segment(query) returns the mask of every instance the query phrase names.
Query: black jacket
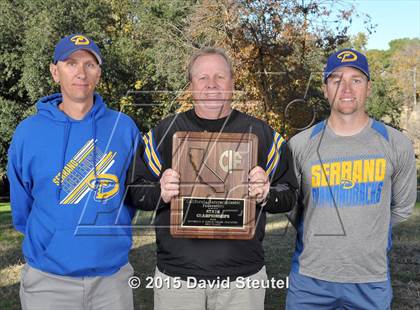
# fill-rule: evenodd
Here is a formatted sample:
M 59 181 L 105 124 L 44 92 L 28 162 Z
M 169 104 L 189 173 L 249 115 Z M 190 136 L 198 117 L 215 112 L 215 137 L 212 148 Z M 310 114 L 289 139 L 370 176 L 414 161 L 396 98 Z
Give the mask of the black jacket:
M 259 271 L 265 264 L 262 243 L 264 237 L 266 220 L 265 210 L 271 213 L 287 212 L 291 210 L 296 201 L 298 185 L 294 173 L 291 154 L 284 140 L 270 127 L 262 121 L 235 110 L 227 117 L 216 120 L 201 119 L 195 114 L 194 109 L 168 117 L 153 129 L 143 136 L 144 142 L 140 143 L 128 177 L 128 197 L 130 204 L 142 210 L 156 210 L 155 224 L 156 228 L 157 258 L 157 265 L 160 271 L 171 276 L 178 276 L 184 279 L 189 276 L 194 276 L 200 279 L 213 279 L 217 277 L 229 277 L 233 279 L 239 276 L 249 276 Z M 269 173 L 271 185 L 267 203 L 262 209 L 257 203 L 256 216 L 259 219 L 254 237 L 250 240 L 214 240 L 173 238 L 170 234 L 169 228 L 170 222 L 170 205 L 163 202 L 160 198 L 160 187 L 159 180 L 160 176 L 166 169 L 171 168 L 172 156 L 172 137 L 176 131 L 198 131 L 240 133 L 249 132 L 254 133 L 258 138 L 258 164 Z

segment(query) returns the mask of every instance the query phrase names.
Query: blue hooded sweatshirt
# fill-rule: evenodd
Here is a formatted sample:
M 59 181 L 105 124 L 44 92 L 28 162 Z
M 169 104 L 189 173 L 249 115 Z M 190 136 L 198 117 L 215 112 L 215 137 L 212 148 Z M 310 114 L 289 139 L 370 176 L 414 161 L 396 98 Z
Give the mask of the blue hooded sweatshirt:
M 100 276 L 113 274 L 128 262 L 128 254 L 131 247 L 131 221 L 135 211 L 124 204 L 126 173 L 134 154 L 139 135 L 137 127 L 131 118 L 124 114 L 107 108 L 99 94 L 94 94 L 94 105 L 82 120 L 74 120 L 59 110 L 58 106 L 62 101 L 62 94 L 54 94 L 43 98 L 37 104 L 37 114 L 26 119 L 17 126 L 9 151 L 8 174 L 10 182 L 13 223 L 16 229 L 24 234 L 23 253 L 28 264 L 37 269 L 58 275 L 73 276 Z

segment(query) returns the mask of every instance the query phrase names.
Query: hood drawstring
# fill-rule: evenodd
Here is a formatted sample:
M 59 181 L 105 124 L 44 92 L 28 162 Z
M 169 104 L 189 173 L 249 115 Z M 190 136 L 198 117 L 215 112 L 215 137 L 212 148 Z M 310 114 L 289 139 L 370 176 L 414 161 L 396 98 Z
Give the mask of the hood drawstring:
M 63 171 L 65 167 L 65 157 L 69 141 L 70 132 L 72 124 L 71 120 L 64 115 L 65 119 L 64 140 L 62 151 L 62 157 L 60 170 L 59 175 L 59 181 L 57 191 L 57 198 L 59 204 L 60 200 L 61 193 L 63 186 Z M 95 113 L 92 112 L 90 115 L 92 129 L 93 147 L 93 173 L 94 171 L 95 192 L 99 186 L 98 182 L 97 167 L 96 168 L 97 160 L 97 152 L 96 145 L 97 141 L 96 122 Z M 62 97 L 60 93 L 59 99 Z M 102 102 L 102 106 L 105 107 L 103 103 Z M 59 115 L 62 115 L 61 111 Z M 98 103 L 101 104 L 101 101 Z M 40 109 L 42 105 L 41 103 Z
M 96 142 L 96 122 L 94 116 L 92 112 L 91 117 L 92 123 L 91 121 L 92 126 L 93 144 L 93 168 L 95 180 L 95 191 L 97 190 L 99 185 L 97 181 L 97 176 L 96 161 L 97 157 Z
M 63 179 L 62 176 L 65 164 L 65 157 L 68 144 L 70 130 L 71 124 L 69 120 L 67 120 L 65 127 L 64 133 L 64 137 L 62 153 L 62 158 L 60 170 L 59 175 L 59 183 L 57 191 L 57 198 L 59 204 L 60 202 L 60 198 L 62 187 L 62 183 Z

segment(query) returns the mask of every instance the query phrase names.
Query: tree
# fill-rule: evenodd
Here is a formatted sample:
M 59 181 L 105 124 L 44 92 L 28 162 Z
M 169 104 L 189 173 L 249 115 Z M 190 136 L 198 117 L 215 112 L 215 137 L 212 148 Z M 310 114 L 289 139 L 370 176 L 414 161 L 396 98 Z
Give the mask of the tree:
M 313 118 L 305 113 L 290 113 L 291 102 L 298 111 L 312 111 L 312 106 L 318 110 L 317 118 L 322 118 L 327 110 L 321 91 L 321 74 L 326 57 L 332 50 L 349 39 L 346 35 L 353 14 L 352 7 L 341 1 L 294 1 L 256 0 L 229 1 L 220 0 L 216 1 L 203 1 L 195 6 L 189 18 L 189 26 L 180 45 L 189 46 L 191 50 L 205 46 L 217 46 L 225 48 L 235 64 L 236 87 L 238 91 L 235 95 L 236 106 L 241 110 L 265 120 L 276 129 L 291 134 L 296 133 L 296 124 L 306 124 Z M 301 106 L 294 104 L 300 102 Z
M 409 40 L 405 39 L 403 40 L 394 40 L 390 42 L 392 52 L 390 69 L 391 73 L 395 80 L 397 86 L 401 89 L 403 102 L 407 109 L 407 118 L 409 119 L 412 111 L 418 100 L 420 85 L 419 78 L 420 74 L 417 70 L 418 63 L 420 58 L 420 39 Z
M 77 0 L 73 1 L 51 0 L 2 0 L 0 20 L 0 100 L 7 102 L 0 110 L 0 119 L 11 118 L 1 142 L 4 146 L 0 151 L 3 159 L 15 125 L 27 114 L 34 111 L 34 103 L 40 97 L 59 90 L 50 77 L 48 68 L 55 45 L 60 37 L 73 33 L 81 32 L 90 35 L 100 47 L 104 57 L 103 74 L 98 90 L 110 106 L 127 113 L 137 120 L 142 131 L 146 131 L 166 115 L 191 104 L 191 97 L 187 90 L 188 82 L 185 77 L 186 65 L 189 57 L 196 49 L 206 46 L 224 47 L 235 63 L 236 89 L 234 105 L 241 110 L 263 119 L 279 131 L 291 135 L 314 120 L 322 118 L 328 113 L 328 106 L 321 92 L 321 74 L 327 55 L 337 47 L 348 41 L 347 30 L 357 12 L 346 1 L 248 0 L 183 1 L 149 0 L 140 1 L 122 0 Z
M 138 122 L 141 131 L 147 131 L 163 118 L 177 110 L 178 104 L 177 99 L 186 86 L 185 75 L 185 61 L 190 51 L 187 47 L 181 44 L 188 21 L 187 17 L 190 13 L 195 1 L 175 0 L 171 1 L 159 0 L 139 1 L 132 12 L 137 22 L 133 26 L 133 31 L 142 45 L 142 57 L 144 57 L 143 65 L 139 67 L 136 81 L 126 89 L 130 91 L 123 99 L 123 110 L 142 122 Z
M 416 70 L 417 63 L 420 56 L 420 39 L 397 39 L 389 43 L 390 48 L 384 51 L 378 50 L 371 50 L 367 51 L 372 79 L 373 85 L 373 92 L 368 102 L 368 111 L 371 116 L 384 121 L 397 128 L 402 127 L 407 127 L 407 123 L 401 124 L 401 114 L 404 109 L 406 114 L 405 123 L 408 119 L 417 99 L 416 89 L 418 89 L 418 80 Z
M 49 69 L 55 44 L 63 37 L 72 33 L 85 33 L 94 39 L 101 49 L 104 60 L 101 82 L 97 89 L 111 107 L 131 113 L 134 117 L 142 120 L 141 124 L 151 125 L 150 119 L 156 116 L 161 109 L 156 108 L 152 113 L 140 113 L 141 109 L 124 108 L 131 100 L 126 95 L 128 90 L 134 90 L 138 85 L 147 90 L 165 89 L 177 84 L 164 78 L 164 61 L 159 68 L 155 60 L 155 54 L 157 50 L 165 51 L 165 47 L 155 48 L 154 32 L 160 21 L 181 19 L 189 10 L 182 10 L 188 5 L 180 1 L 174 1 L 172 5 L 165 5 L 165 1 L 100 0 L 96 1 L 82 0 L 72 1 L 50 0 L 2 0 L 0 10 L 0 100 L 7 103 L 0 105 L 0 120 L 4 124 L 0 153 L 0 177 L 4 170 L 4 164 L 7 158 L 6 151 L 10 142 L 11 134 L 19 122 L 27 115 L 27 111 L 34 112 L 34 104 L 38 98 L 59 90 L 58 85 L 54 84 L 50 76 Z
M 374 80 L 372 84 L 372 93 L 367 102 L 367 110 L 368 114 L 376 119 L 381 120 L 387 123 L 395 128 L 399 128 L 400 119 L 402 107 L 401 93 L 399 89 L 395 85 L 391 78 L 387 78 L 379 77 Z
M 34 111 L 33 104 L 36 99 L 53 91 L 56 87 L 49 76 L 48 66 L 51 61 L 54 46 L 60 36 L 74 32 L 83 31 L 95 33 L 94 29 L 100 29 L 103 21 L 104 10 L 100 4 L 96 7 L 88 1 L 81 0 L 76 3 L 56 0 L 35 1 L 23 0 L 2 0 L 1 6 L 0 23 L 0 116 L 1 122 L 0 175 L 4 174 L 5 168 L 4 164 L 7 157 L 6 153 L 11 136 L 17 124 L 29 113 Z M 86 20 L 93 20 L 92 24 L 84 22 Z

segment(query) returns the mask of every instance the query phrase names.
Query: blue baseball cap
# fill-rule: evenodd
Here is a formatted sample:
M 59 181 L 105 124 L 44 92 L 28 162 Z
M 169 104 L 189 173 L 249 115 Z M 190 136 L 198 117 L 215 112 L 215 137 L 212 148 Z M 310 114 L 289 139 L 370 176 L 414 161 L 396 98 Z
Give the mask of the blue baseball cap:
M 323 81 L 325 84 L 328 78 L 337 68 L 344 67 L 353 67 L 363 72 L 367 77 L 370 81 L 370 76 L 368 62 L 366 56 L 359 52 L 353 49 L 343 49 L 338 51 L 331 55 L 328 59 L 327 64 L 324 70 Z
M 80 34 L 73 34 L 68 36 L 67 36 L 59 41 L 55 48 L 54 53 L 54 64 L 57 64 L 58 61 L 63 61 L 67 59 L 70 55 L 76 51 L 81 50 L 86 50 L 90 52 L 95 56 L 97 60 L 100 65 L 102 64 L 102 59 L 99 47 L 95 43 L 93 40 L 84 35 Z

